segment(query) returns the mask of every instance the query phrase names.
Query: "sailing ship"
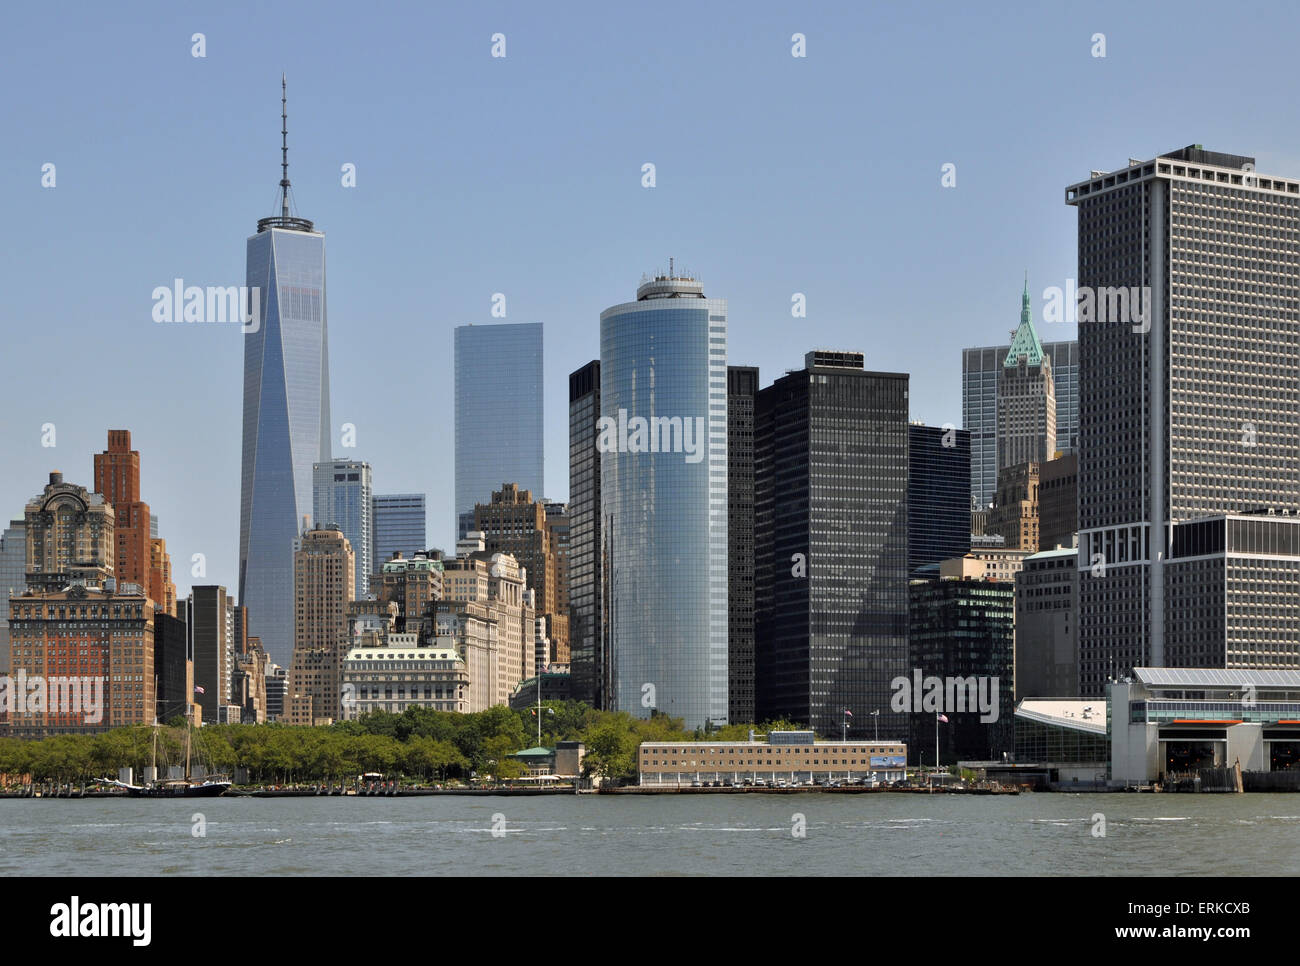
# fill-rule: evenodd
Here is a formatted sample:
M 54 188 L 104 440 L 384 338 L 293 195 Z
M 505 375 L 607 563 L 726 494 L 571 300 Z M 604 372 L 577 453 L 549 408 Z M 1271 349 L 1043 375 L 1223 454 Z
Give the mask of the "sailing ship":
M 138 785 L 111 779 L 100 779 L 99 784 L 124 789 L 130 797 L 187 797 L 216 797 L 222 795 L 233 785 L 227 776 L 217 774 L 198 780 L 193 777 L 191 766 L 191 737 L 193 729 L 192 723 L 187 719 L 185 733 L 185 759 L 184 778 L 157 779 Z M 153 745 L 152 774 L 158 775 L 158 725 L 155 720 L 153 731 Z

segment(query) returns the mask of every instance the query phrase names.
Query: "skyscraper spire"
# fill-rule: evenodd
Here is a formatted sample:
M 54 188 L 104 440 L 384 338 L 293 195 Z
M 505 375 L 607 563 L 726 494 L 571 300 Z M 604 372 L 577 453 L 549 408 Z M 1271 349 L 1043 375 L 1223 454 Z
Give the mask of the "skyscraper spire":
M 1024 324 L 1031 322 L 1030 300 L 1027 277 L 1027 271 L 1026 269 L 1024 288 L 1022 299 L 1021 323 Z
M 290 185 L 287 172 L 288 165 L 287 158 L 287 83 L 285 75 L 282 71 L 282 178 L 280 182 L 282 197 L 282 206 L 281 217 L 289 218 L 289 203 L 288 196 Z
M 315 230 L 312 222 L 308 219 L 290 215 L 290 196 L 291 187 L 288 175 L 287 142 L 287 76 L 282 71 L 282 162 L 282 175 L 279 185 L 281 203 L 279 213 L 259 219 L 257 227 L 258 232 L 274 229 L 311 232 Z

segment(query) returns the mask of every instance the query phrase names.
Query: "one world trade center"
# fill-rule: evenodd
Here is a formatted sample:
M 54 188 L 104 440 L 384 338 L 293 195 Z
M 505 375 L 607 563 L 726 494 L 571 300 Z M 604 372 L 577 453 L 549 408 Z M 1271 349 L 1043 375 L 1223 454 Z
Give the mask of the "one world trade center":
M 246 276 L 252 299 L 257 299 L 259 326 L 245 326 L 240 534 L 239 603 L 247 608 L 250 631 L 260 637 L 271 660 L 290 667 L 294 637 L 294 540 L 305 516 L 312 512 L 313 463 L 331 459 L 328 345 L 325 281 L 325 240 L 310 220 L 290 215 L 290 184 L 287 172 L 287 102 L 282 77 L 282 178 L 280 182 L 280 214 L 258 220 L 256 233 L 247 240 Z

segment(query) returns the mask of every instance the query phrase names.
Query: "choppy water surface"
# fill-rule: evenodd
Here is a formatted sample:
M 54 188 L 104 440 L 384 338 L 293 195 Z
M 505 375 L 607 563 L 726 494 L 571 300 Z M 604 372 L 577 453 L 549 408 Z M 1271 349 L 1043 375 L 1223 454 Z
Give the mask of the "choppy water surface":
M 719 795 L 500 797 L 340 798 L 168 800 L 0 800 L 0 874 L 9 875 L 698 875 L 1300 875 L 1300 795 L 1106 795 L 1028 794 L 1012 797 L 727 794 Z M 198 814 L 206 824 L 205 836 L 194 836 Z

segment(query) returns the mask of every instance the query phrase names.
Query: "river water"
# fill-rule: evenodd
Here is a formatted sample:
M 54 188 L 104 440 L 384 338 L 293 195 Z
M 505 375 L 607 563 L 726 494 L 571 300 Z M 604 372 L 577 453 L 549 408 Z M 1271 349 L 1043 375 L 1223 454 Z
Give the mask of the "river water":
M 988 875 L 992 876 L 1127 875 L 1300 875 L 1300 795 L 1041 794 L 989 797 L 876 793 L 867 795 L 716 795 L 497 797 L 327 798 L 168 800 L 0 800 L 0 875 L 484 875 Z

